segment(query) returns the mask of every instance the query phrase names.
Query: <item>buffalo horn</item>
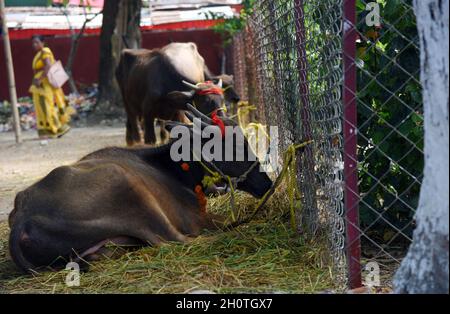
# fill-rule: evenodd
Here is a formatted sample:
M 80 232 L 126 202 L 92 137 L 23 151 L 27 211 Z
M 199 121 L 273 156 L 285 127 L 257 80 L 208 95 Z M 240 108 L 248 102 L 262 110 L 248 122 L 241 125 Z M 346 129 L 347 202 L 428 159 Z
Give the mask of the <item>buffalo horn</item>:
M 183 80 L 182 83 L 187 86 L 194 90 L 200 90 L 200 88 L 198 86 Z
M 195 107 L 188 103 L 187 106 L 190 111 L 197 117 L 204 121 L 210 125 L 212 125 L 214 124 L 212 120 L 208 117 L 195 108 Z

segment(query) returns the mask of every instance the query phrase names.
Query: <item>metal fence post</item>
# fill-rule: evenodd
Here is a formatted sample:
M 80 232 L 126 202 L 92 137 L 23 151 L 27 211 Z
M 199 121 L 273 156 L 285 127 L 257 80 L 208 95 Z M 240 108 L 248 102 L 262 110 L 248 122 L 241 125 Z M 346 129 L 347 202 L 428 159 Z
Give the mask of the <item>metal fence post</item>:
M 346 214 L 347 238 L 348 280 L 351 289 L 361 287 L 361 270 L 360 259 L 361 251 L 359 225 L 359 203 L 358 180 L 357 131 L 357 100 L 356 96 L 357 88 L 356 63 L 356 41 L 357 37 L 356 24 L 356 5 L 355 0 L 344 0 L 343 46 L 344 74 L 343 102 L 344 108 L 344 167 L 345 189 L 345 204 Z

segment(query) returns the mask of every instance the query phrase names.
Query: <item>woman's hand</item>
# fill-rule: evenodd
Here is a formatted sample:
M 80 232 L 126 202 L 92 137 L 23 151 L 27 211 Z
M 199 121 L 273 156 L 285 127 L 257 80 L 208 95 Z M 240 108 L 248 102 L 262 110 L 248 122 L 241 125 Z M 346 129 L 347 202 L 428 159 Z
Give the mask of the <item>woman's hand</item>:
M 37 87 L 41 87 L 42 82 L 40 82 L 42 81 L 36 78 L 34 78 L 33 81 L 33 85 Z
M 52 65 L 52 64 L 49 58 L 45 58 L 47 59 L 44 59 L 44 74 L 46 77 L 48 73 Z

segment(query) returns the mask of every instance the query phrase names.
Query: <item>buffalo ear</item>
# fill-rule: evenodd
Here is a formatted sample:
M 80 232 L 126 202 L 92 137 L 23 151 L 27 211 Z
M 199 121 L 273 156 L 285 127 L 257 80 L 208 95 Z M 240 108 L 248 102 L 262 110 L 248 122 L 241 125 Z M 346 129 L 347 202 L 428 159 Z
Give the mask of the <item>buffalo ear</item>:
M 223 74 L 213 78 L 213 83 L 218 84 L 218 83 L 221 79 L 223 83 L 223 87 L 226 88 L 229 86 L 234 85 L 234 76 L 232 75 Z
M 182 126 L 185 127 L 190 127 L 190 125 L 179 122 L 173 121 L 164 121 L 164 126 L 166 130 L 170 132 L 170 131 L 176 127 Z
M 194 97 L 195 93 L 195 91 L 185 92 L 178 91 L 174 91 L 174 92 L 169 93 L 166 97 L 167 102 L 170 104 L 175 106 L 179 108 L 186 108 L 186 105 L 191 102 Z

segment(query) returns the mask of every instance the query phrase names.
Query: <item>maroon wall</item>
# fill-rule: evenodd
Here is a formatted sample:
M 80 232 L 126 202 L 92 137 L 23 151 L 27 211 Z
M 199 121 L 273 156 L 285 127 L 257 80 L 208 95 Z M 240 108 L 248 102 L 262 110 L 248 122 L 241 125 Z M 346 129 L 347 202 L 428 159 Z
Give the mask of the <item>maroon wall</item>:
M 149 49 L 161 47 L 171 42 L 195 42 L 198 46 L 200 52 L 205 59 L 208 66 L 213 73 L 219 73 L 221 68 L 221 60 L 223 52 L 222 43 L 220 36 L 210 30 L 190 30 L 188 31 L 151 31 L 142 33 L 143 43 L 143 47 Z M 86 36 L 81 40 L 73 68 L 73 73 L 76 81 L 82 84 L 91 84 L 97 82 L 98 77 L 99 55 L 99 36 Z M 13 59 L 17 91 L 18 97 L 28 96 L 28 89 L 30 85 L 32 77 L 31 65 L 34 55 L 31 46 L 31 41 L 22 39 L 11 41 Z M 60 60 L 65 64 L 69 55 L 70 47 L 70 38 L 66 37 L 47 37 L 46 42 L 53 52 L 56 58 Z M 3 46 L 3 42 L 0 40 L 0 100 L 8 99 L 9 95 L 7 81 Z

